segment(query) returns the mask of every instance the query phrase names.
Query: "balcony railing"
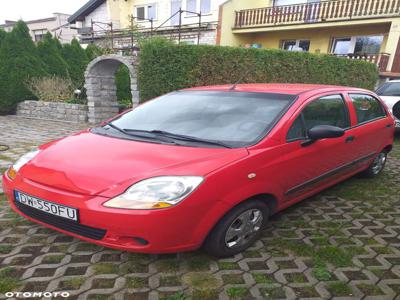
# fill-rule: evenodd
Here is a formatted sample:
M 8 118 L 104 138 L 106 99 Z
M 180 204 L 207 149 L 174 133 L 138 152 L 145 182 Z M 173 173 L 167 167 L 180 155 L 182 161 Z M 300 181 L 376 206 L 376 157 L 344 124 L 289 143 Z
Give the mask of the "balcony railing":
M 353 54 L 339 55 L 334 55 L 336 56 L 354 60 L 361 60 L 370 62 L 376 64 L 380 72 L 386 72 L 387 70 L 390 54 L 386 53 L 382 53 L 378 54 L 373 54 L 357 55 Z
M 251 27 L 258 26 L 269 26 L 308 23 L 314 23 L 341 20 L 348 20 L 400 15 L 400 0 L 332 0 L 319 2 L 260 8 L 236 11 L 235 28 Z

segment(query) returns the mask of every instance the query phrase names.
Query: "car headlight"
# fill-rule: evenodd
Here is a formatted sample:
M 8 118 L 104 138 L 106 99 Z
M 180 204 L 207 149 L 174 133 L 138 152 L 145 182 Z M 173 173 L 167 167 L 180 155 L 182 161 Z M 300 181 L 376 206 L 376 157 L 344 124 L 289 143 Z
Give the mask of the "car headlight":
M 18 171 L 27 163 L 35 157 L 40 151 L 41 150 L 36 150 L 29 152 L 20 157 L 9 169 L 8 171 L 8 175 L 11 179 L 15 179 L 16 176 Z
M 164 208 L 176 205 L 183 200 L 195 190 L 203 181 L 203 177 L 193 176 L 162 176 L 148 179 L 137 183 L 132 186 L 124 193 L 104 203 L 104 206 L 113 208 L 132 209 L 157 209 Z

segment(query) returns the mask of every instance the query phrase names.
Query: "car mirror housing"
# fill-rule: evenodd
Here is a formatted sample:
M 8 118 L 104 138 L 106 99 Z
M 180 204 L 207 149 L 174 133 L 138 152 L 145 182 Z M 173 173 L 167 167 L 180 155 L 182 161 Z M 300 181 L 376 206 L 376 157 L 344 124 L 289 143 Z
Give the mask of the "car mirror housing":
M 315 126 L 308 131 L 308 140 L 307 140 L 301 145 L 306 146 L 307 146 L 313 143 L 318 140 L 322 139 L 331 138 L 336 138 L 341 137 L 345 134 L 345 130 L 341 128 L 335 126 L 327 125 L 317 125 L 319 126 Z
M 336 138 L 341 137 L 345 134 L 345 130 L 341 128 L 335 126 L 325 125 L 319 125 L 312 128 L 308 131 L 308 138 L 315 141 L 316 140 L 328 138 Z

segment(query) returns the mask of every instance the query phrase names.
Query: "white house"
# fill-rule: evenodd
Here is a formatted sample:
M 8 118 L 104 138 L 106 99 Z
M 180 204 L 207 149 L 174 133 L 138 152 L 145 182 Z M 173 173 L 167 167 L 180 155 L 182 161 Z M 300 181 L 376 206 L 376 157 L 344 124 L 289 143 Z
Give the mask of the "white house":
M 217 27 L 219 15 L 219 7 L 225 0 L 91 0 L 69 18 L 69 22 L 78 28 L 82 43 L 86 43 L 98 40 L 107 35 L 113 34 L 116 40 L 124 38 L 124 34 L 133 25 L 137 28 L 139 32 L 156 34 L 166 36 L 176 40 L 180 37 L 181 42 L 207 44 L 216 44 Z M 125 36 L 125 42 L 128 42 L 129 36 Z
M 28 21 L 25 21 L 30 31 L 33 40 L 36 42 L 40 41 L 47 32 L 49 32 L 54 36 L 58 38 L 62 43 L 69 43 L 73 38 L 77 36 L 77 32 L 76 29 L 71 29 L 67 19 L 71 16 L 70 15 L 61 13 L 54 13 L 53 17 Z M 12 21 L 6 20 L 5 24 L 1 24 L 0 27 L 6 31 L 10 32 L 16 23 L 16 21 Z

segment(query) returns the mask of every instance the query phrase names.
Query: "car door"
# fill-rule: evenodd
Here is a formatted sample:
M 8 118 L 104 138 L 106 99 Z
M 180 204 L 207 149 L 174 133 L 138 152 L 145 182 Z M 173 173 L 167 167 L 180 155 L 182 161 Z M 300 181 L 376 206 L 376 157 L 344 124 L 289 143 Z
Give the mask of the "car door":
M 355 121 L 356 123 L 352 131 L 354 136 L 353 147 L 354 151 L 356 151 L 359 159 L 365 158 L 367 164 L 371 158 L 385 147 L 388 140 L 390 140 L 393 133 L 393 129 L 394 125 L 391 119 L 387 118 L 387 114 L 386 110 L 378 99 L 371 95 L 357 92 L 353 93 L 349 92 L 347 96 L 352 104 L 350 108 L 355 116 Z
M 304 103 L 301 107 L 290 119 L 284 131 L 286 134 L 285 156 L 282 165 L 285 171 L 285 175 L 281 177 L 282 186 L 285 191 L 285 201 L 289 201 L 318 189 L 321 185 L 325 184 L 329 181 L 343 175 L 345 171 L 344 166 L 348 165 L 354 157 L 351 152 L 351 145 L 353 131 L 351 127 L 350 116 L 347 103 L 343 95 L 339 93 L 325 95 L 310 99 Z M 329 125 L 339 127 L 346 130 L 344 136 L 339 138 L 323 139 L 307 145 L 304 142 L 308 140 L 307 135 L 308 130 L 318 125 Z

